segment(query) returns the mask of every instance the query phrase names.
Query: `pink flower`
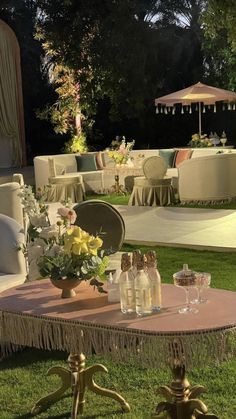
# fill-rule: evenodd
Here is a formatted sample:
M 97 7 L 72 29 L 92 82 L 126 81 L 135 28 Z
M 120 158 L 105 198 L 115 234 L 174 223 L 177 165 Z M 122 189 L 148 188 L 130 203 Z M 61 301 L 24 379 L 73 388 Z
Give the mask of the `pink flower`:
M 119 148 L 119 153 L 123 155 L 127 155 L 128 151 L 125 147 L 124 144 L 122 147 L 122 144 Z
M 69 224 L 74 224 L 75 220 L 76 220 L 77 216 L 74 210 L 66 207 L 62 207 L 58 209 L 57 213 L 64 219 L 69 221 L 71 223 Z

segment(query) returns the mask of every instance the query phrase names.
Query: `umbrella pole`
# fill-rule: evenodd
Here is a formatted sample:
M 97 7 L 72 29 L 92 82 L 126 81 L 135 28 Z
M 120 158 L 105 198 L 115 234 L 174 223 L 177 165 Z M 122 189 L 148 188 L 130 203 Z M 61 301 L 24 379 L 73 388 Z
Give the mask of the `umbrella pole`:
M 199 102 L 199 136 L 201 136 L 202 127 L 201 126 L 201 102 Z

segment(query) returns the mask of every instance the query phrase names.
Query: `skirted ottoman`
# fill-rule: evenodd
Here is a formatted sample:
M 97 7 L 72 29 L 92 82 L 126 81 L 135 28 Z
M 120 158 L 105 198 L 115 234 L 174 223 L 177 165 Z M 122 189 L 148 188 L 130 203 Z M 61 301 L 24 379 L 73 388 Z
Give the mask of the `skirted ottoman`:
M 132 193 L 129 201 L 129 205 L 150 206 L 162 206 L 169 205 L 175 202 L 175 198 L 174 191 L 172 184 L 171 185 L 172 178 L 154 179 L 148 179 L 145 177 L 136 177 L 134 180 L 134 185 Z

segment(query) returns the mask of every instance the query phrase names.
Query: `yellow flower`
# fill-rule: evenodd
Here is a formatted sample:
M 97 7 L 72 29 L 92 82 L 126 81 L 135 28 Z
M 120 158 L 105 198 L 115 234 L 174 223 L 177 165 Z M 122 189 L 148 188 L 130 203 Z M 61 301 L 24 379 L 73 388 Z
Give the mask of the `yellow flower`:
M 81 228 L 77 226 L 73 226 L 73 227 L 68 229 L 65 235 L 64 240 L 64 249 L 65 253 L 70 253 L 70 252 L 74 254 L 79 255 L 82 253 L 88 253 L 88 242 L 90 237 L 89 233 L 85 232 Z
M 102 245 L 103 241 L 98 237 L 91 236 L 91 235 L 77 226 L 72 226 L 74 227 L 69 228 L 66 233 L 64 239 L 64 249 L 65 253 L 72 253 L 76 255 L 80 255 L 83 253 L 97 255 L 97 251 Z
M 89 253 L 95 256 L 97 255 L 97 250 L 101 247 L 103 243 L 102 239 L 98 237 L 90 236 L 90 239 L 88 243 Z

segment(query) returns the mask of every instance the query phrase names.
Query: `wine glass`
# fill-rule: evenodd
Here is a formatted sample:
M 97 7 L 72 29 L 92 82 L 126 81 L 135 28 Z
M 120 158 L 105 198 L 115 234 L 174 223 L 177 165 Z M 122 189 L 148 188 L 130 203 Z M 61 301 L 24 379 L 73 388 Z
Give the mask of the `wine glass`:
M 223 137 L 220 139 L 220 141 L 223 146 L 224 148 L 227 141 L 227 138 Z
M 181 314 L 186 314 L 191 313 L 195 314 L 199 312 L 196 308 L 192 307 L 190 301 L 189 296 L 189 292 L 191 288 L 196 287 L 196 285 L 197 273 L 196 273 L 187 269 L 185 264 L 184 267 L 183 271 L 177 272 L 177 273 L 173 275 L 174 285 L 175 285 L 184 289 L 186 297 L 186 306 L 181 308 L 177 311 Z
M 197 274 L 196 284 L 197 294 L 197 298 L 191 301 L 192 304 L 202 304 L 207 302 L 209 300 L 202 298 L 202 293 L 204 289 L 209 288 L 211 281 L 211 274 L 209 273 L 204 272 L 200 272 L 198 273 Z

